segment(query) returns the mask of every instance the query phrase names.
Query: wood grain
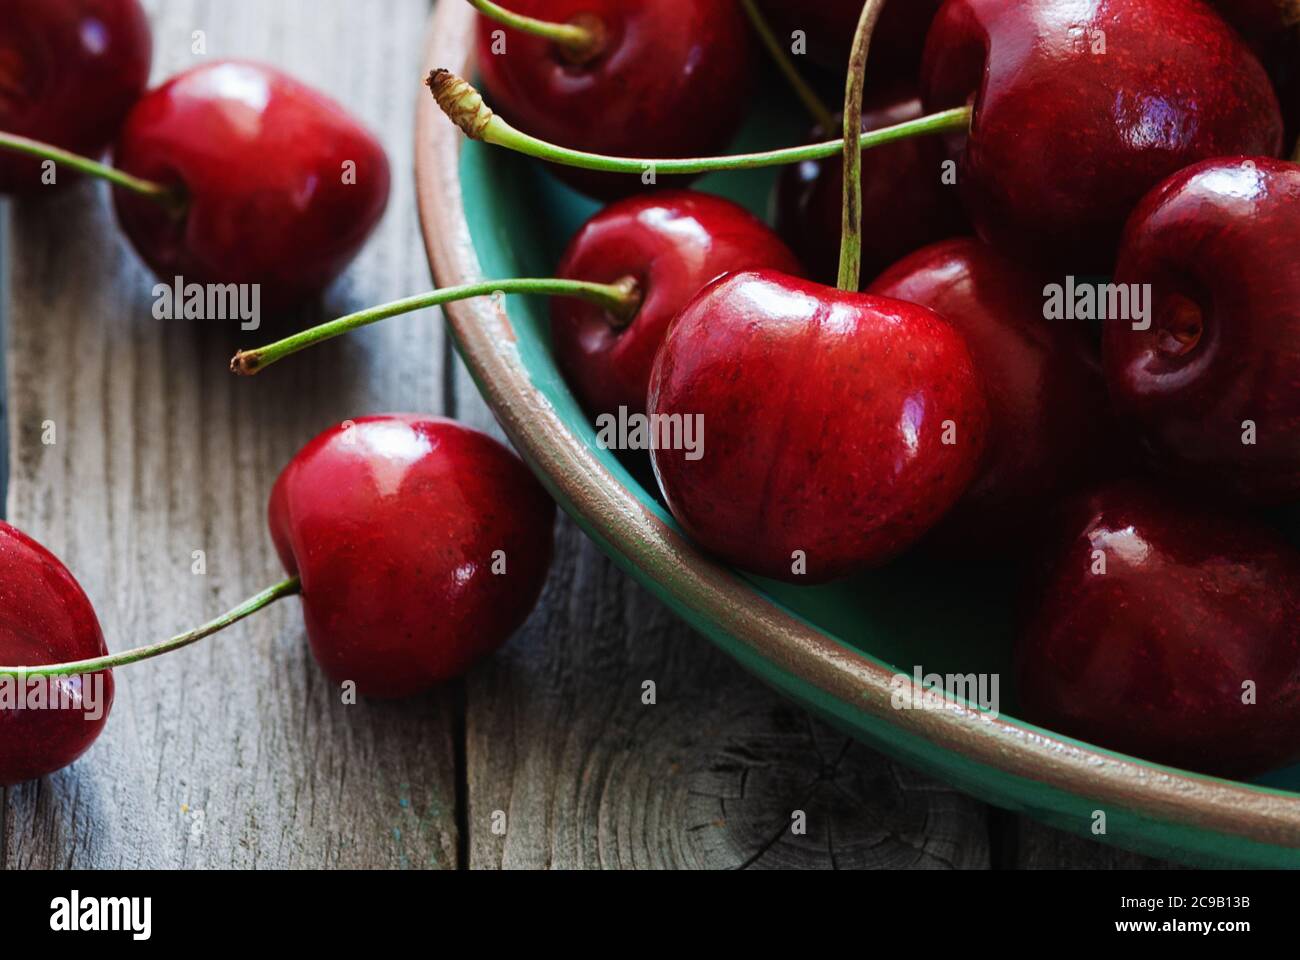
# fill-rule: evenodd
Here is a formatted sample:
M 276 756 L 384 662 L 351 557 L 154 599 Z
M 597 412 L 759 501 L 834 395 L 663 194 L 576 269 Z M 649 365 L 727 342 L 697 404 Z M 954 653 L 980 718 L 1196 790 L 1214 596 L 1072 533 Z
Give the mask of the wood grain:
M 7 516 L 61 556 L 90 593 L 113 649 L 136 645 L 197 623 L 280 577 L 263 518 L 273 477 L 300 445 L 333 421 L 385 409 L 442 409 L 444 336 L 436 313 L 404 318 L 297 358 L 255 381 L 238 381 L 224 370 L 235 341 L 230 330 L 152 318 L 151 279 L 116 232 L 103 188 L 81 185 L 63 194 L 17 205 L 12 212 L 6 317 L 11 461 Z M 118 699 L 105 735 L 81 761 L 51 778 L 8 791 L 4 801 L 4 865 L 18 867 L 455 866 L 457 843 L 452 698 L 443 695 L 402 704 L 343 707 L 306 652 L 297 601 L 290 601 L 195 649 L 118 671 Z M 371 6 L 337 0 L 154 1 L 155 80 L 202 61 L 191 53 L 192 31 L 205 30 L 208 60 L 235 55 L 270 61 L 331 93 L 382 135 L 394 169 L 394 192 L 381 230 L 316 313 L 307 310 L 294 325 L 429 287 L 408 175 L 414 98 L 420 93 L 418 42 L 429 9 L 425 0 L 387 0 L 380 18 Z M 206 551 L 207 575 L 191 573 L 193 550 Z M 42 445 L 41 424 L 56 424 L 57 443 Z

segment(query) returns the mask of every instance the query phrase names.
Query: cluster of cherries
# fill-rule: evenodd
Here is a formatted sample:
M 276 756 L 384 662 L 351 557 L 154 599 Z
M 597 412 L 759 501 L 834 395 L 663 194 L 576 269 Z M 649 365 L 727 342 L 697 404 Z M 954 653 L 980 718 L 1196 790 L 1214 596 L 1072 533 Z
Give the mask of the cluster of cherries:
M 660 448 L 650 454 L 665 502 L 684 529 L 716 556 L 759 575 L 810 585 L 873 569 L 914 548 L 969 563 L 1009 554 L 1030 567 L 1026 626 L 1018 643 L 1019 697 L 1026 716 L 1058 731 L 1163 762 L 1230 776 L 1256 775 L 1300 757 L 1300 554 L 1268 524 L 1269 510 L 1300 500 L 1300 166 L 1280 159 L 1300 117 L 1293 1 L 1117 0 L 1082 6 L 1070 0 L 639 0 L 468 0 L 481 11 L 478 66 L 487 98 L 444 70 L 428 80 L 438 103 L 468 135 L 539 158 L 577 189 L 612 202 L 579 230 L 552 278 L 483 281 L 373 308 L 235 356 L 234 370 L 251 374 L 308 345 L 397 313 L 497 291 L 551 294 L 555 357 L 588 412 L 704 417 L 707 455 Z M 5 531 L 0 589 L 42 570 L 36 616 L 3 610 L 0 661 L 96 670 L 185 645 L 288 593 L 301 592 L 311 647 L 330 675 L 375 695 L 407 695 L 455 673 L 504 640 L 535 602 L 549 562 L 552 506 L 520 462 L 493 441 L 444 420 L 376 416 L 326 431 L 287 466 L 271 495 L 271 533 L 291 578 L 209 625 L 152 648 L 108 658 L 86 597 L 52 556 L 16 531 Z M 37 61 L 78 11 L 88 10 L 145 65 L 120 106 L 114 169 L 78 168 L 114 179 L 120 222 L 159 274 L 210 282 L 263 282 L 287 303 L 319 290 L 351 258 L 382 211 L 389 178 L 381 150 L 338 106 L 267 67 L 226 63 L 195 69 L 137 100 L 149 54 L 134 2 L 0 0 L 29 14 L 33 36 L 0 53 L 0 128 L 87 154 L 102 149 L 115 130 L 81 128 L 52 81 L 8 82 L 3 63 Z M 843 121 L 828 116 L 808 83 L 796 81 L 825 136 L 842 124 L 843 138 L 757 154 L 720 156 L 751 97 L 763 39 L 784 60 L 786 32 L 819 63 L 849 73 Z M 71 761 L 99 732 L 86 720 L 0 712 L 0 783 L 41 774 Z M 1110 317 L 1100 333 L 1044 316 L 1044 289 L 1076 273 L 1152 288 L 1149 323 Z M 778 232 L 732 203 L 684 187 L 699 172 L 790 164 L 777 189 Z M 29 154 L 72 162 L 26 140 Z

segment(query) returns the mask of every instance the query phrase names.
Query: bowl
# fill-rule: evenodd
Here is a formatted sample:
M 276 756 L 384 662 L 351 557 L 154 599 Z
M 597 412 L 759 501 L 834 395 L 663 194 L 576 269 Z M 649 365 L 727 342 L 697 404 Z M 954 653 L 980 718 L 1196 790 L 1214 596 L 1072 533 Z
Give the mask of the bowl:
M 1040 819 L 1054 827 L 1150 855 L 1205 865 L 1300 867 L 1300 766 L 1275 772 L 1255 783 L 1229 781 L 1161 766 L 1090 745 L 1016 719 L 1013 691 L 1000 682 L 1000 710 L 987 712 L 959 697 L 933 709 L 896 709 L 896 677 L 929 673 L 1010 677 L 1011 613 L 1009 573 L 997 568 L 944 570 L 906 559 L 881 572 L 826 587 L 794 587 L 763 580 L 723 566 L 692 545 L 663 506 L 649 473 L 597 445 L 595 427 L 579 407 L 554 363 L 549 344 L 548 303 L 539 297 L 475 299 L 444 308 L 459 352 L 507 436 L 560 505 L 606 553 L 694 627 L 768 685 L 874 748 L 1000 807 Z M 568 238 L 598 205 L 566 188 L 533 161 L 470 141 L 424 96 L 417 114 L 416 178 L 423 235 L 436 283 L 445 287 L 490 278 L 551 275 Z M 449 0 L 436 5 L 426 46 L 427 64 L 472 77 L 474 11 L 468 4 Z M 798 142 L 806 123 L 774 93 L 737 148 Z M 702 179 L 698 185 L 764 213 L 774 173 L 754 171 Z

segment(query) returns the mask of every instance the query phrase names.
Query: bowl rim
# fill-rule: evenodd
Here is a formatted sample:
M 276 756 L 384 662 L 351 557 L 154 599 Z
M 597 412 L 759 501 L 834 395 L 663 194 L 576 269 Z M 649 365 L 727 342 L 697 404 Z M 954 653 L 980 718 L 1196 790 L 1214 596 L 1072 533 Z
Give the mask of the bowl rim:
M 891 671 L 847 647 L 759 595 L 733 572 L 706 556 L 654 514 L 611 475 L 588 448 L 571 433 L 524 367 L 512 325 L 500 298 L 478 298 L 443 308 L 464 360 L 507 436 L 537 475 L 580 520 L 678 602 L 716 624 L 756 655 L 841 703 L 1001 773 L 1166 820 L 1276 846 L 1300 848 L 1300 797 L 1276 790 L 1173 769 L 1061 739 L 1030 725 L 992 717 L 955 702 L 944 710 L 896 710 L 891 707 Z M 483 279 L 463 205 L 459 160 L 463 136 L 426 95 L 416 106 L 415 175 L 421 229 L 436 285 L 444 287 Z M 450 0 L 436 4 L 425 43 L 425 68 L 444 67 L 465 76 L 471 64 L 476 13 L 469 4 Z

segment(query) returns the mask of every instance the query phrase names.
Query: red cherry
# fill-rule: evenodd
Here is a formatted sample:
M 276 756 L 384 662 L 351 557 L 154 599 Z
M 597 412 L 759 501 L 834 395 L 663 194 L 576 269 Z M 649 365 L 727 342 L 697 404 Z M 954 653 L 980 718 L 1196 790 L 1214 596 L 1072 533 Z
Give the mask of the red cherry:
M 1135 331 L 1133 322 L 1113 319 L 1105 328 L 1104 353 L 1108 382 L 1118 408 L 1136 420 L 1157 457 L 1183 477 L 1212 482 L 1250 500 L 1280 504 L 1300 497 L 1300 253 L 1300 166 L 1267 158 L 1209 160 L 1173 175 L 1141 202 L 1126 230 L 1115 281 L 1153 285 L 1150 329 Z
M 564 50 L 551 41 L 508 28 L 484 16 L 478 19 L 478 68 L 494 109 L 519 130 L 567 147 L 605 154 L 642 157 L 687 157 L 717 153 L 729 143 L 744 114 L 738 106 L 747 103 L 756 56 L 751 28 L 738 3 L 695 0 L 509 0 L 510 12 L 554 23 L 575 22 L 594 30 L 599 39 L 595 50 L 580 56 Z M 556 171 L 585 191 L 608 198 L 641 188 L 640 178 L 602 176 L 571 170 Z
M 967 207 L 980 237 L 1018 258 L 1070 262 L 1077 271 L 1109 272 L 1124 220 L 1144 194 L 1163 178 L 1198 160 L 1230 154 L 1277 155 L 1283 142 L 1278 102 L 1261 65 L 1234 30 L 1199 0 L 1110 0 L 1082 5 L 1072 0 L 948 0 L 935 20 L 927 44 L 923 75 L 926 105 L 931 108 L 959 106 L 974 97 L 974 118 L 958 173 Z
M 552 551 L 553 503 L 518 458 L 492 438 L 446 419 L 415 415 L 384 415 L 363 418 L 326 430 L 302 449 L 279 476 L 270 499 L 268 525 L 285 570 L 301 578 L 304 619 L 313 654 L 335 682 L 354 681 L 359 694 L 378 697 L 408 696 L 457 675 L 503 644 L 531 612 L 546 578 Z
M 116 135 L 124 117 L 145 88 L 150 70 L 151 42 L 148 20 L 137 0 L 0 0 L 0 130 L 38 140 L 84 155 L 99 156 Z M 0 157 L 0 193 L 29 192 L 42 186 L 40 160 L 4 153 Z M 61 172 L 55 183 L 69 182 L 75 175 Z
M 843 292 L 768 270 L 729 275 L 713 283 L 686 306 L 668 333 L 652 375 L 649 414 L 703 418 L 703 455 L 691 460 L 683 448 L 651 451 L 656 474 L 673 516 L 706 548 L 743 569 L 796 583 L 818 583 L 884 562 L 913 544 L 955 503 L 973 478 L 984 450 L 988 413 L 972 359 L 958 332 L 928 308 L 864 294 Z M 807 574 L 796 572 L 797 551 L 806 559 Z
M 559 278 L 612 283 L 631 277 L 640 285 L 641 305 L 630 320 L 618 318 L 595 304 L 571 298 L 556 298 L 551 307 L 552 339 L 560 367 L 587 411 L 595 415 L 625 408 L 631 413 L 644 413 L 651 369 L 668 327 L 681 309 L 708 283 L 724 273 L 765 267 L 798 274 L 801 269 L 793 254 L 767 226 L 738 205 L 718 197 L 689 191 L 667 191 L 620 201 L 595 214 L 575 235 L 556 270 Z
M 938 137 L 906 139 L 862 153 L 862 195 L 863 199 L 862 266 L 864 279 L 869 279 L 903 256 L 931 243 L 968 230 L 955 187 L 944 185 L 942 174 L 947 151 Z M 812 279 L 833 285 L 838 271 L 843 192 L 843 163 L 841 155 L 821 161 L 808 161 L 787 167 L 779 177 L 776 196 L 777 229 L 808 267 Z M 922 117 L 923 113 L 919 97 L 905 96 L 863 113 L 863 130 L 874 130 Z M 829 133 L 818 128 L 809 140 L 816 143 L 841 136 L 840 130 Z
M 792 36 L 795 30 L 803 31 L 807 41 L 807 55 L 817 63 L 843 73 L 847 66 L 853 37 L 863 8 L 863 0 L 762 0 L 761 7 L 782 40 Z M 883 9 L 874 34 L 867 66 L 868 86 L 904 80 L 910 84 L 916 81 L 928 29 L 943 0 L 890 0 Z
M 101 657 L 108 653 L 98 620 L 88 598 L 65 566 L 39 543 L 0 520 L 0 664 L 35 666 Z M 102 731 L 113 702 L 114 682 L 111 669 L 86 677 L 74 676 L 49 682 L 32 676 L 24 679 L 0 677 L 0 705 L 12 696 L 23 696 L 24 709 L 12 708 L 12 699 L 0 709 L 0 787 L 44 776 L 70 764 L 87 750 Z M 46 709 L 34 709 L 34 686 L 44 684 Z M 85 684 L 102 685 L 88 700 L 82 700 Z M 57 696 L 60 708 L 51 710 L 51 692 Z
M 1017 651 L 1020 699 L 1027 718 L 1052 730 L 1158 762 L 1224 776 L 1252 776 L 1300 760 L 1300 556 L 1274 534 L 1243 517 L 1214 513 L 1204 500 L 1171 499 L 1168 489 L 1127 485 L 1105 489 L 1070 506 L 1066 538 L 1046 561 L 1043 589 L 1034 589 L 1034 609 Z
M 1049 500 L 1099 466 L 1113 429 L 1108 412 L 1109 404 L 1099 365 L 1082 325 L 1044 320 L 1043 279 L 973 239 L 955 239 L 924 248 L 892 267 L 867 289 L 869 293 L 922 305 L 937 312 L 963 335 L 984 381 L 990 416 L 989 444 L 979 475 L 951 516 L 940 527 L 945 543 L 1016 549 L 1021 544 L 1008 535 L 1035 522 Z
M 165 282 L 178 275 L 188 283 L 259 283 L 262 309 L 276 310 L 319 293 L 355 256 L 383 213 L 389 192 L 390 172 L 382 146 L 334 101 L 272 67 L 240 61 L 219 61 L 184 72 L 146 95 L 129 114 L 116 149 L 116 166 L 143 179 L 181 186 L 187 204 L 181 217 L 153 199 L 116 189 L 115 202 L 121 224 L 140 255 Z

